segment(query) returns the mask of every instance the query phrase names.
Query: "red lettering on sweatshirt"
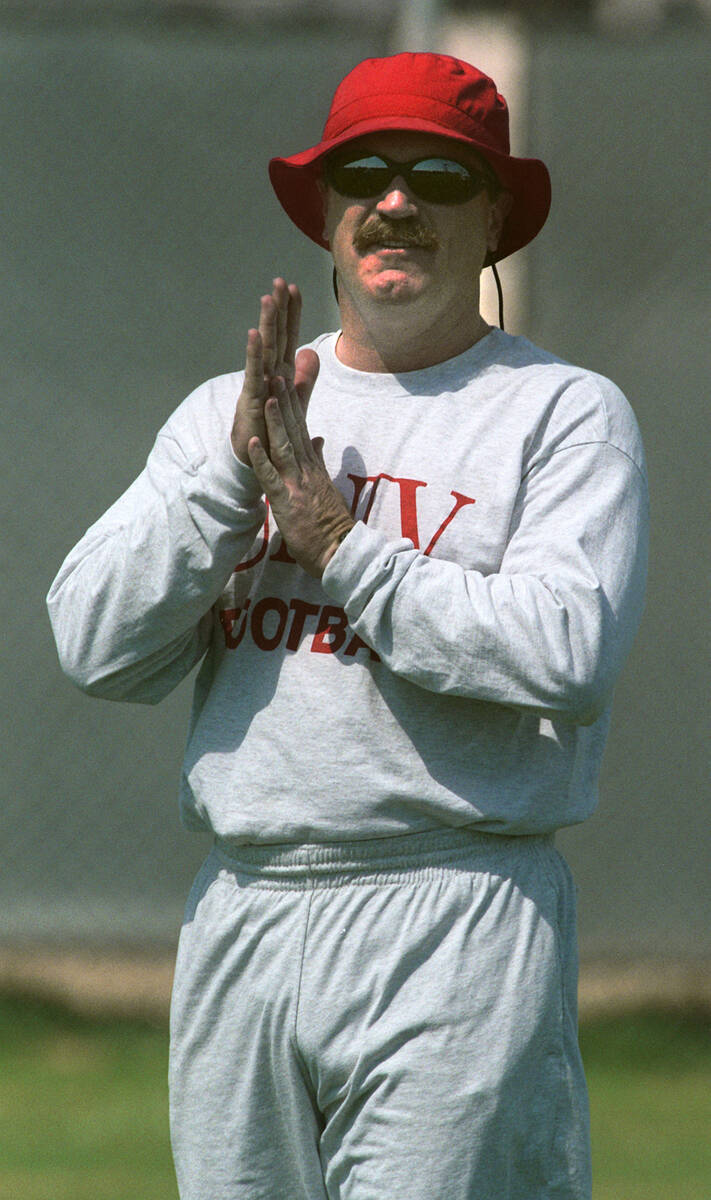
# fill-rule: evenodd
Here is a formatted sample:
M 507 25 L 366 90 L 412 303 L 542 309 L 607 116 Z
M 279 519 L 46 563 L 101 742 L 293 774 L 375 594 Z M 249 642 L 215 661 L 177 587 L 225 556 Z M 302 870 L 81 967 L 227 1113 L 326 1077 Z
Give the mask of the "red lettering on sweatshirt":
M 289 553 L 283 537 L 281 537 L 277 548 L 269 557 L 270 561 L 285 563 L 290 564 L 295 564 L 296 560 Z
M 402 536 L 411 540 L 415 549 L 420 549 L 417 508 L 417 488 L 428 486 L 425 481 L 380 473 L 376 476 L 362 477 L 350 473 L 348 477 L 353 481 L 354 491 L 351 514 L 354 518 L 366 483 L 373 484 L 361 519 L 367 524 L 381 479 L 398 484 L 400 491 L 400 511 Z M 476 503 L 474 499 L 454 490 L 450 493 L 455 499 L 455 503 L 451 511 L 444 519 L 432 537 L 424 553 L 429 555 L 447 527 L 462 507 Z
M 293 597 L 289 606 L 294 614 L 288 638 L 286 644 L 286 648 L 293 651 L 297 650 L 303 633 L 306 616 L 317 616 L 320 611 L 319 606 Z
M 345 611 L 339 607 L 326 605 L 321 611 L 321 616 L 310 648 L 311 652 L 322 653 L 338 653 L 343 647 L 350 629 Z M 354 632 L 344 651 L 344 656 L 354 657 L 359 649 L 368 650 L 371 660 L 381 662 L 380 656 Z
M 455 504 L 451 511 L 434 534 L 429 544 L 423 553 L 428 556 L 446 528 L 451 522 L 458 511 L 463 507 L 467 505 L 476 503 L 475 499 L 464 495 L 455 491 L 451 491 L 451 495 L 455 497 Z
M 345 643 L 348 625 L 345 611 L 338 607 L 328 605 L 323 607 L 319 623 L 311 645 L 311 651 L 321 653 L 336 653 Z M 326 640 L 327 636 L 331 639 Z
M 381 659 L 377 652 L 367 645 L 355 632 L 344 651 L 344 656 L 354 656 L 359 649 L 368 649 L 371 659 L 380 663 Z
M 243 606 L 237 609 L 227 609 L 219 611 L 219 617 L 223 628 L 225 640 L 225 644 L 228 649 L 236 649 L 239 645 L 243 638 L 246 630 L 247 620 L 247 612 L 251 600 L 247 598 Z M 241 613 L 243 617 L 240 628 L 237 634 L 233 634 L 234 625 Z
M 411 540 L 415 548 L 419 548 L 419 540 L 417 520 L 416 488 L 428 486 L 425 481 L 392 476 L 384 472 L 375 476 L 362 477 L 349 473 L 348 478 L 352 480 L 354 485 L 354 495 L 351 512 L 354 517 L 362 491 L 366 483 L 371 483 L 372 487 L 362 519 L 367 524 L 375 499 L 378 486 L 383 479 L 398 485 L 400 490 L 400 509 L 402 536 Z
M 250 621 L 250 629 L 255 644 L 263 651 L 275 650 L 280 643 L 285 631 L 289 610 L 285 602 L 277 597 L 265 597 L 254 606 Z M 276 627 L 270 635 L 265 630 L 265 625 L 274 626 L 273 618 L 266 622 L 267 615 L 271 613 L 276 614 Z
M 269 546 L 270 536 L 270 504 L 265 498 L 266 513 L 261 543 L 256 553 L 250 558 L 240 562 L 234 569 L 234 574 L 253 568 L 263 559 Z M 296 562 L 288 551 L 284 539 L 280 537 L 277 547 L 269 557 L 271 561 L 293 564 Z
M 403 477 L 398 477 L 382 472 L 376 475 L 364 477 L 349 473 L 348 477 L 353 483 L 353 497 L 351 505 L 351 515 L 355 518 L 366 484 L 371 485 L 361 520 L 367 524 L 371 514 L 379 488 L 383 480 L 397 485 L 399 489 L 401 533 L 404 538 L 408 538 L 416 549 L 420 549 L 417 506 L 417 489 L 429 486 L 425 481 Z M 462 508 L 476 503 L 475 499 L 453 489 L 450 493 L 454 500 L 454 505 L 435 531 L 423 553 L 429 555 L 457 514 Z M 270 511 L 268 501 L 261 543 L 255 554 L 235 567 L 235 573 L 254 567 L 263 559 L 268 550 L 270 539 Z M 289 552 L 284 539 L 280 535 L 268 561 L 294 565 L 295 561 Z
M 239 608 L 224 609 L 219 612 L 226 648 L 232 650 L 238 648 L 248 630 L 255 645 L 261 650 L 267 652 L 276 650 L 282 643 L 286 634 L 285 649 L 296 652 L 303 638 L 306 621 L 310 618 L 317 618 L 315 631 L 312 635 L 310 651 L 315 653 L 334 654 L 342 650 L 345 656 L 354 657 L 360 649 L 367 650 L 373 661 L 381 661 L 377 653 L 349 628 L 345 610 L 333 605 L 319 606 L 294 597 L 288 605 L 280 597 L 264 597 L 255 604 L 249 614 L 250 598 Z M 290 614 L 291 623 L 287 633 Z
M 234 574 L 251 568 L 257 565 L 265 555 L 268 547 L 269 539 L 269 506 L 267 502 L 267 508 L 262 536 L 262 542 L 256 554 L 248 560 L 241 561 L 234 569 Z

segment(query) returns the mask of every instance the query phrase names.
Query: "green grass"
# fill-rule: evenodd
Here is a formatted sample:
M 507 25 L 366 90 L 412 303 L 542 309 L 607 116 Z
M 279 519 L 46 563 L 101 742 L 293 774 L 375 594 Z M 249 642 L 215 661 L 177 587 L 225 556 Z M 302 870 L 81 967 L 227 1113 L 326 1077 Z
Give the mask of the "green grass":
M 582 1027 L 580 1038 L 590 1093 L 594 1174 L 594 1200 L 711 1200 L 711 1023 L 707 1017 L 690 1014 L 649 1014 L 632 1018 L 602 1021 Z
M 0 1200 L 176 1200 L 177 1194 L 170 1153 L 167 1117 L 167 1036 L 165 1031 L 129 1022 L 95 1023 L 43 1005 L 7 1000 L 0 1002 Z
M 0 999 L 0 1200 L 177 1200 L 169 1148 L 167 1118 L 167 1031 L 129 1022 L 90 1021 L 38 1003 Z M 711 1200 L 711 1025 L 708 1020 L 686 1016 L 649 1015 L 584 1025 L 580 1035 L 591 1095 L 595 1176 L 594 1200 Z

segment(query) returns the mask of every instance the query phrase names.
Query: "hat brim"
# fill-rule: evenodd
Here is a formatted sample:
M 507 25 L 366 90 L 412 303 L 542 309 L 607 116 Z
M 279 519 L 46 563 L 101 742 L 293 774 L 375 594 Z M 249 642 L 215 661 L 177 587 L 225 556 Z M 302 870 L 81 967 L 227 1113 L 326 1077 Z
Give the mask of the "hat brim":
M 352 126 L 341 136 L 325 141 L 293 156 L 273 158 L 269 164 L 270 180 L 281 205 L 298 228 L 321 247 L 330 249 L 323 232 L 324 223 L 322 194 L 319 187 L 322 159 L 339 146 L 369 134 L 386 130 L 414 131 L 435 134 L 472 149 L 486 159 L 496 174 L 502 186 L 513 198 L 496 251 L 488 257 L 487 262 L 497 262 L 525 246 L 539 233 L 548 216 L 551 200 L 550 175 L 543 161 L 531 158 L 518 158 L 496 152 L 491 147 L 420 117 L 379 117 Z

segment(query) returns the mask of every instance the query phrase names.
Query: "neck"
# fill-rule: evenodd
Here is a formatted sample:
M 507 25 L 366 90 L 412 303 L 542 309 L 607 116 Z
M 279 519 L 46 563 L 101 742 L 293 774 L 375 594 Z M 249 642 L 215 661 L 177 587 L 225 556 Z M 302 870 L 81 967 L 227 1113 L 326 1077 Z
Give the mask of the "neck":
M 426 323 L 412 320 L 413 312 L 408 313 L 403 309 L 386 313 L 382 309 L 369 320 L 349 303 L 349 297 L 344 295 L 340 304 L 342 331 L 336 347 L 336 355 L 343 364 L 361 371 L 394 374 L 424 369 L 438 364 L 464 352 L 489 333 L 491 328 L 474 306 L 464 313 Z

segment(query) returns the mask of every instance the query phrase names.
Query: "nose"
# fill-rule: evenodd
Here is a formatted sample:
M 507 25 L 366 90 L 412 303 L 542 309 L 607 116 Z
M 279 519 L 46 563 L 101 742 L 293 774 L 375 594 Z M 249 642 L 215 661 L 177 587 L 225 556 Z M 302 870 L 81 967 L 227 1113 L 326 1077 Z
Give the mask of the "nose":
M 391 181 L 384 193 L 376 204 L 376 210 L 382 214 L 392 218 L 407 217 L 414 215 L 417 211 L 417 207 L 402 178 L 398 177 Z

